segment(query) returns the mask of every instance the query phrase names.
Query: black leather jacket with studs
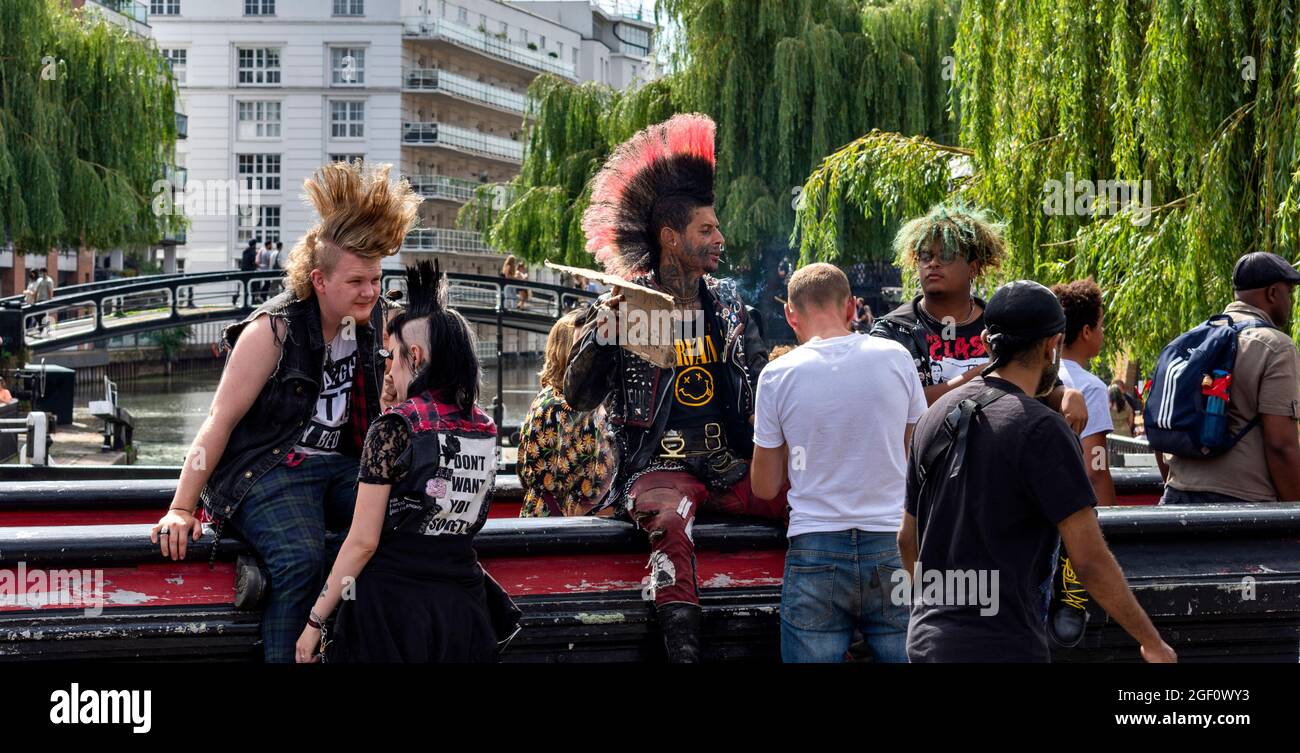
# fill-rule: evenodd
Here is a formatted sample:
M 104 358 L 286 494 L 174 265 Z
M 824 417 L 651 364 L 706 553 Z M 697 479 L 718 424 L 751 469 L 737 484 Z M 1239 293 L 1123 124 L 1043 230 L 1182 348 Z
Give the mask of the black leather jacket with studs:
M 620 458 L 608 504 L 621 505 L 627 480 L 653 462 L 667 427 L 672 402 L 669 397 L 677 369 L 661 368 L 619 346 L 601 343 L 598 338 L 599 300 L 579 317 L 564 381 L 564 399 L 574 410 L 592 410 L 604 402 Z M 729 377 L 722 389 L 727 445 L 735 455 L 747 459 L 752 456 L 752 420 L 757 379 L 769 356 L 759 325 L 741 299 L 733 282 L 706 276 L 701 279 L 701 303 L 706 315 L 712 315 L 723 340 L 722 356 Z M 631 281 L 659 290 L 652 275 L 644 275 Z

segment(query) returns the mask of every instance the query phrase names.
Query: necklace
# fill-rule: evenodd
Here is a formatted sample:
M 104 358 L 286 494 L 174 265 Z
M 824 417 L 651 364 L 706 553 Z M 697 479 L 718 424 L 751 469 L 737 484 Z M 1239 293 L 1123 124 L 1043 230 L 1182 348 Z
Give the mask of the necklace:
M 974 310 L 975 302 L 973 296 L 972 296 L 969 301 L 968 311 L 963 320 L 956 323 L 958 326 L 965 325 L 974 319 Z M 929 312 L 923 299 L 920 304 L 923 311 L 934 320 L 934 317 Z

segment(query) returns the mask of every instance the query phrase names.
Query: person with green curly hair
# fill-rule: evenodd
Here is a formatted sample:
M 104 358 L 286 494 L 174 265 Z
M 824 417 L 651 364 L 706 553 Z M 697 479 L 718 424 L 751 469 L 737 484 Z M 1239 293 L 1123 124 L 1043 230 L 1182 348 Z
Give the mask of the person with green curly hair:
M 975 377 L 989 358 L 979 337 L 984 329 L 984 302 L 974 294 L 974 285 L 984 271 L 999 266 L 1006 249 L 1001 226 L 976 209 L 940 203 L 925 215 L 906 222 L 893 240 L 896 264 L 913 268 L 922 293 L 877 320 L 870 334 L 895 340 L 907 348 L 913 356 L 929 405 L 947 392 Z

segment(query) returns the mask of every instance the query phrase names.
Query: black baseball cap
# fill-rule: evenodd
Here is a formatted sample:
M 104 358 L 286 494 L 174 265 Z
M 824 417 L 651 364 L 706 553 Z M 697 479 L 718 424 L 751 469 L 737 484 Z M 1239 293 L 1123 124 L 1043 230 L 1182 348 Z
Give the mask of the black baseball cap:
M 985 327 L 991 335 L 1005 335 L 1019 339 L 1036 340 L 1066 331 L 1065 313 L 1059 299 L 1047 287 L 1030 280 L 1018 280 L 1006 284 L 999 288 L 989 300 L 984 313 Z
M 1234 267 L 1232 281 L 1235 290 L 1250 290 L 1264 288 L 1277 282 L 1286 282 L 1292 284 L 1300 284 L 1300 273 L 1281 256 L 1268 252 L 1252 252 L 1239 258 Z

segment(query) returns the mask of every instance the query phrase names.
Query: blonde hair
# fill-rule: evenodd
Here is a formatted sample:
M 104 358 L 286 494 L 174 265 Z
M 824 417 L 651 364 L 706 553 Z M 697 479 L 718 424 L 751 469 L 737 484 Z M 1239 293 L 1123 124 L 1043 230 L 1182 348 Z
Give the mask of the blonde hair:
M 842 307 L 851 294 L 850 284 L 844 272 L 834 265 L 823 262 L 818 262 L 803 267 L 794 272 L 788 283 L 788 298 L 790 305 L 801 312 L 807 312 L 810 308 L 820 310 L 829 307 Z
M 516 258 L 513 254 L 508 254 L 503 262 L 501 273 L 504 276 L 508 274 L 513 275 L 516 271 L 518 262 Z
M 389 182 L 390 164 L 367 167 L 358 162 L 338 162 L 323 166 L 303 182 L 307 200 L 320 216 L 319 222 L 307 231 L 290 252 L 286 264 L 286 284 L 300 301 L 313 294 L 311 271 L 318 269 L 327 274 L 333 271 L 344 251 L 368 260 L 378 259 L 396 253 L 415 220 L 422 197 L 414 192 L 406 179 L 394 184 Z
M 567 366 L 577 319 L 581 310 L 575 310 L 559 319 L 553 327 L 548 336 L 543 367 L 539 373 L 539 380 L 542 387 L 550 386 L 558 392 L 562 392 L 564 377 Z

